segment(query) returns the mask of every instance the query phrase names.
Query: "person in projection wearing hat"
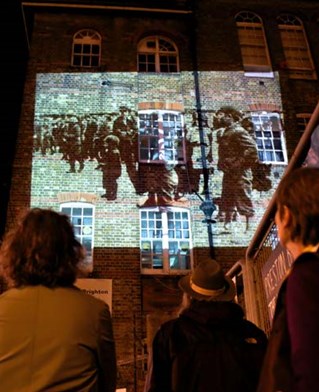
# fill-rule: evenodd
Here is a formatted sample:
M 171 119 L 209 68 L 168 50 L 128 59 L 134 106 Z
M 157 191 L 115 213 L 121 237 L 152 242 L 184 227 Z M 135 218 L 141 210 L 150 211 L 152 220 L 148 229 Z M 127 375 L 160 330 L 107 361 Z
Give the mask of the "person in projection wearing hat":
M 202 261 L 190 274 L 180 279 L 179 286 L 183 292 L 182 308 L 177 318 L 167 321 L 161 325 L 153 340 L 152 348 L 149 358 L 149 368 L 143 392 L 254 392 L 256 388 L 263 359 L 267 344 L 267 338 L 263 331 L 244 318 L 243 309 L 234 301 L 235 293 L 235 286 L 231 279 L 224 274 L 219 264 L 213 259 Z

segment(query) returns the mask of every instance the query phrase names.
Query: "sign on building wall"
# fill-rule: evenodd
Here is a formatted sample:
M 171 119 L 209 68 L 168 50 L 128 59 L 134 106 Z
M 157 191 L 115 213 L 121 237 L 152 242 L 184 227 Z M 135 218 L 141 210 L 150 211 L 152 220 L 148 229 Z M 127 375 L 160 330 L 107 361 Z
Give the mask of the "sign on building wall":
M 270 321 L 273 319 L 275 308 L 277 295 L 282 282 L 286 275 L 293 261 L 293 259 L 286 249 L 284 249 L 279 243 L 265 264 L 262 269 L 262 275 L 268 309 Z
M 81 278 L 76 281 L 75 285 L 83 291 L 93 296 L 102 300 L 107 303 L 111 313 L 112 311 L 112 279 L 89 279 Z

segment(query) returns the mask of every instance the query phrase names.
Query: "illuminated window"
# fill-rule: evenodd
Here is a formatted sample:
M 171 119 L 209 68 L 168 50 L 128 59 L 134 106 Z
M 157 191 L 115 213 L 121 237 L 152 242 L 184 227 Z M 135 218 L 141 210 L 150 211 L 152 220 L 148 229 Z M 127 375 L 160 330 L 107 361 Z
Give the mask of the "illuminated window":
M 141 255 L 141 271 L 147 273 L 153 273 L 157 271 L 160 273 L 173 273 L 191 269 L 191 239 L 189 211 L 181 208 L 165 207 L 157 207 L 155 208 L 144 208 L 140 210 L 140 233 L 141 241 L 140 245 Z
M 138 45 L 138 72 L 153 72 L 174 73 L 179 72 L 179 67 L 178 52 L 175 44 L 171 41 L 165 38 L 157 36 L 154 36 L 143 39 Z
M 100 65 L 101 40 L 101 36 L 96 32 L 92 30 L 82 30 L 75 34 L 73 39 L 72 52 L 72 66 L 83 67 L 96 67 Z
M 155 162 L 162 163 L 164 162 L 176 164 L 185 162 L 185 145 L 183 121 L 183 117 L 179 112 L 169 111 L 160 111 L 147 110 L 139 112 L 139 158 L 140 162 Z
M 82 244 L 86 251 L 86 261 L 88 262 L 92 261 L 93 246 L 94 230 L 94 206 L 88 203 L 76 202 L 71 202 L 69 203 L 65 203 L 60 206 L 61 212 L 69 216 L 71 223 L 72 223 L 75 235 L 79 242 Z
M 297 127 L 299 132 L 302 133 L 304 132 L 308 124 L 311 117 L 311 113 L 300 113 L 296 114 L 297 123 Z
M 278 26 L 280 33 L 285 59 L 284 67 L 289 71 L 289 75 L 291 78 L 316 79 L 316 75 L 305 32 L 301 21 L 293 15 L 284 14 L 278 17 Z
M 235 18 L 238 34 L 244 70 L 250 72 L 271 72 L 271 66 L 269 54 L 265 37 L 262 21 L 260 17 L 252 12 L 245 11 L 239 13 Z
M 280 117 L 278 113 L 270 113 L 262 112 L 260 113 L 252 113 L 252 120 L 253 122 L 259 159 L 261 162 L 272 163 L 286 163 L 287 159 L 285 146 L 284 139 L 284 133 L 282 129 L 281 121 Z

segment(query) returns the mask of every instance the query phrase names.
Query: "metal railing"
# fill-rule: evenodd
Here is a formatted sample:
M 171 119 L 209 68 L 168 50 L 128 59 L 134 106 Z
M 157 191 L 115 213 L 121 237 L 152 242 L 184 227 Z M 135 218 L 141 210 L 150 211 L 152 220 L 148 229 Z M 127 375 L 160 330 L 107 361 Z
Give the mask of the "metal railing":
M 244 263 L 245 281 L 245 300 L 247 312 L 247 317 L 269 333 L 271 328 L 271 321 L 268 310 L 264 282 L 262 276 L 262 269 L 273 253 L 279 242 L 276 226 L 274 222 L 274 218 L 276 211 L 276 191 L 275 191 L 251 241 L 247 249 Z M 300 140 L 285 170 L 284 175 L 303 165 L 310 146 L 311 136 L 316 127 L 319 123 L 319 101 Z

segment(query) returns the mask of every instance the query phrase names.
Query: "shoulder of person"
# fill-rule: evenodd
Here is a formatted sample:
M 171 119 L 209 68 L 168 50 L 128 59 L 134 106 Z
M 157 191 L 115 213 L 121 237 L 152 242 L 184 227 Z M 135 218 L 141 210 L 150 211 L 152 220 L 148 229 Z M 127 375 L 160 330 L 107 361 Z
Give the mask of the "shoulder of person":
M 255 324 L 248 320 L 244 319 L 243 321 L 244 331 L 244 338 L 247 343 L 255 343 L 260 344 L 266 346 L 268 341 L 268 340 L 267 336 L 263 330 L 255 325 Z

